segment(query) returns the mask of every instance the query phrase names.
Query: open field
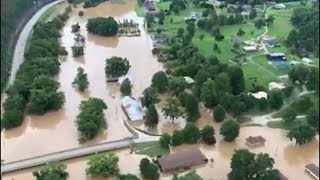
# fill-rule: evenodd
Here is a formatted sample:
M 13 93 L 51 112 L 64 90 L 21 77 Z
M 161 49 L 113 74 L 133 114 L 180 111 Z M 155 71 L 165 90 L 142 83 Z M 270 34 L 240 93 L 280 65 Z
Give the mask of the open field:
M 158 141 L 153 141 L 151 142 L 137 143 L 134 148 L 135 154 L 142 154 L 146 155 L 150 157 L 155 157 L 159 155 L 165 155 L 170 153 L 170 151 L 169 149 L 165 149 L 161 147 Z
M 282 75 L 286 75 L 288 73 L 288 69 L 279 69 L 275 68 L 272 64 L 269 64 L 269 62 L 265 55 L 262 55 L 258 56 L 254 56 L 252 60 L 258 64 L 259 64 L 275 74 L 276 75 L 280 76 Z

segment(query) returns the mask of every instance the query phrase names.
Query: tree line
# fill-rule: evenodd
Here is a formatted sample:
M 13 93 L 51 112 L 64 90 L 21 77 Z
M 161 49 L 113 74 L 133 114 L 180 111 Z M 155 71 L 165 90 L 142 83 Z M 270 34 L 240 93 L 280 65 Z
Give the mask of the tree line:
M 11 61 L 12 55 L 7 54 L 7 50 L 9 45 L 11 34 L 15 31 L 18 21 L 34 6 L 33 2 L 35 1 L 33 0 L 26 0 L 22 1 L 18 0 L 4 0 L 2 1 L 1 2 L 1 94 L 5 87 L 9 76 L 10 75 Z
M 60 46 L 58 40 L 60 37 L 60 31 L 69 17 L 69 13 L 71 12 L 71 7 L 67 7 L 64 13 L 58 15 L 52 20 L 48 22 L 38 22 L 33 28 L 33 34 L 30 40 L 29 46 L 26 50 L 24 56 L 25 59 L 18 71 L 13 85 L 7 91 L 7 98 L 3 105 L 4 109 L 4 113 L 2 119 L 2 127 L 8 129 L 20 126 L 23 120 L 24 112 L 35 114 L 43 114 L 51 110 L 58 110 L 63 106 L 65 99 L 63 92 L 58 92 L 58 87 L 59 85 L 53 78 L 59 71 L 60 64 L 58 60 L 58 56 L 60 51 Z

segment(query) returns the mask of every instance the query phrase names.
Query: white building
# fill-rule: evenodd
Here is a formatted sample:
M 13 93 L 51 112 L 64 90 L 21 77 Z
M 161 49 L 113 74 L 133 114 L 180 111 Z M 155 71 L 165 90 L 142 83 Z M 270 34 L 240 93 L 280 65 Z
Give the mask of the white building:
M 145 115 L 144 111 L 143 111 L 141 102 L 129 96 L 126 96 L 122 98 L 121 101 L 122 106 L 126 114 L 131 121 L 138 121 L 143 120 L 143 119 Z

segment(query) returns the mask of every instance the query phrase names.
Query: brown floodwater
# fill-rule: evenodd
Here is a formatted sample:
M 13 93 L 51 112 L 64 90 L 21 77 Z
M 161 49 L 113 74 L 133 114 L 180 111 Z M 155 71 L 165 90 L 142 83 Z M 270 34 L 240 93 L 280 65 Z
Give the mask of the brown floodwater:
M 130 135 L 122 121 L 124 116 L 119 103 L 120 94 L 118 84 L 106 84 L 104 72 L 105 59 L 114 55 L 128 58 L 132 66 L 129 73 L 134 77 L 133 96 L 138 97 L 145 88 L 149 86 L 153 73 L 163 68 L 151 55 L 152 44 L 149 36 L 142 30 L 142 37 L 122 37 L 104 38 L 89 34 L 84 30 L 87 18 L 98 16 L 113 16 L 118 19 L 127 18 L 132 18 L 142 25 L 142 19 L 137 17 L 133 10 L 136 1 L 125 0 L 112 5 L 110 2 L 104 3 L 97 7 L 84 10 L 85 17 L 78 17 L 76 9 L 63 30 L 61 42 L 67 49 L 70 54 L 61 66 L 61 71 L 57 78 L 60 83 L 60 90 L 66 94 L 66 102 L 62 110 L 55 112 L 50 112 L 43 116 L 27 116 L 22 126 L 13 130 L 2 132 L 1 158 L 10 161 L 80 146 L 77 140 L 77 132 L 74 122 L 75 118 L 79 111 L 78 107 L 80 102 L 90 97 L 98 97 L 104 99 L 109 108 L 105 112 L 108 125 L 108 129 L 100 133 L 97 138 L 87 144 L 120 139 Z M 214 147 L 202 144 L 194 145 L 184 145 L 171 149 L 174 153 L 198 147 L 209 159 L 213 158 L 215 163 L 201 166 L 195 168 L 199 175 L 206 179 L 210 178 L 225 180 L 230 169 L 230 161 L 235 149 L 248 148 L 245 144 L 245 139 L 249 136 L 262 135 L 266 140 L 265 147 L 250 149 L 254 153 L 267 153 L 275 159 L 275 168 L 277 168 L 291 180 L 306 180 L 311 179 L 304 171 L 304 166 L 308 163 L 314 163 L 319 166 L 319 135 L 311 143 L 301 146 L 297 146 L 286 137 L 286 131 L 264 127 L 242 127 L 238 138 L 232 143 L 224 142 L 219 134 L 220 124 L 213 122 L 212 111 L 201 108 L 202 117 L 196 122 L 200 128 L 209 123 L 215 128 L 217 143 Z M 139 174 L 139 161 L 146 156 L 130 154 L 129 148 L 124 150 L 114 151 L 119 157 L 119 165 L 121 173 Z M 71 32 L 71 25 L 77 22 L 81 25 L 81 34 L 86 37 L 85 54 L 82 58 L 73 58 L 71 54 L 71 48 L 74 36 Z M 71 180 L 82 180 L 89 179 L 85 174 L 86 164 L 89 158 L 85 157 L 63 162 L 67 167 Z M 83 67 L 88 75 L 88 79 L 90 83 L 88 91 L 82 94 L 70 86 L 76 74 L 76 70 L 79 66 Z M 31 172 L 38 169 L 34 168 L 5 174 L 3 180 L 29 180 L 34 179 Z M 186 123 L 182 120 L 177 120 L 177 125 L 172 125 L 160 114 L 160 122 L 155 132 L 171 132 L 175 129 L 179 129 Z M 157 106 L 160 112 L 166 96 L 159 96 L 162 101 Z M 172 174 L 161 175 L 161 179 L 168 180 L 172 178 Z M 141 122 L 137 127 L 144 128 Z
M 225 180 L 227 179 L 227 175 L 230 170 L 230 162 L 235 149 L 248 148 L 245 144 L 245 138 L 251 135 L 262 135 L 266 140 L 265 146 L 249 150 L 255 153 L 268 153 L 275 161 L 274 167 L 277 168 L 286 176 L 291 180 L 306 180 L 311 179 L 308 174 L 304 172 L 304 166 L 308 163 L 313 163 L 319 166 L 319 136 L 309 143 L 302 146 L 296 146 L 294 142 L 290 142 L 285 136 L 285 131 L 263 127 L 242 127 L 240 130 L 240 136 L 232 143 L 222 141 L 222 136 L 218 135 L 218 128 L 216 131 L 217 144 L 214 146 L 210 146 L 202 144 L 190 145 L 184 145 L 173 148 L 171 152 L 175 153 L 191 149 L 198 148 L 203 152 L 208 159 L 214 158 L 214 162 L 205 165 L 194 167 L 198 174 L 205 179 L 211 178 Z M 131 154 L 129 149 L 114 151 L 119 158 L 119 165 L 121 173 L 126 173 L 139 174 L 139 163 L 143 155 L 135 155 Z M 62 162 L 67 165 L 67 170 L 70 174 L 70 180 L 82 180 L 89 179 L 85 174 L 86 164 L 89 158 L 86 157 Z M 32 168 L 34 169 L 24 170 L 6 174 L 3 179 L 8 180 L 12 178 L 16 180 L 32 180 L 32 171 L 34 171 L 38 168 Z M 173 173 L 169 174 L 161 175 L 161 179 L 166 180 L 171 180 Z
M 83 18 L 78 16 L 78 11 L 83 8 L 79 5 L 76 11 L 74 8 L 72 14 L 62 31 L 61 45 L 66 47 L 69 54 L 66 58 L 66 61 L 61 61 L 61 69 L 59 74 L 56 78 L 60 85 L 60 90 L 65 93 L 66 101 L 62 109 L 55 112 L 50 112 L 42 116 L 27 115 L 21 126 L 12 130 L 2 131 L 1 156 L 5 161 L 10 161 L 22 159 L 39 155 L 63 150 L 100 142 L 116 140 L 131 136 L 129 132 L 126 128 L 122 120 L 125 116 L 120 105 L 120 96 L 119 85 L 106 83 L 105 73 L 104 68 L 106 59 L 112 56 L 119 56 L 127 58 L 130 62 L 131 66 L 129 73 L 133 76 L 134 82 L 132 93 L 134 97 L 139 97 L 144 89 L 150 85 L 152 76 L 156 72 L 162 69 L 162 65 L 156 61 L 151 52 L 152 48 L 152 42 L 150 36 L 142 29 L 143 19 L 137 16 L 134 11 L 135 1 L 128 0 L 118 3 L 106 2 L 97 7 L 93 8 L 85 9 Z M 78 107 L 81 101 L 89 97 L 95 97 L 103 99 L 106 103 L 108 108 L 105 112 L 108 128 L 102 132 L 93 140 L 81 146 L 78 142 L 77 130 L 74 122 L 79 111 Z M 85 27 L 88 18 L 99 16 L 113 16 L 116 20 L 132 19 L 141 25 L 141 37 L 102 37 L 88 34 Z M 75 34 L 71 33 L 71 26 L 78 22 L 81 27 L 81 33 L 86 39 L 84 56 L 79 58 L 73 58 L 71 48 L 74 43 Z M 88 75 L 89 85 L 87 92 L 81 93 L 74 89 L 71 84 L 76 74 L 78 67 L 83 67 Z M 67 7 L 66 6 L 58 6 L 61 8 Z

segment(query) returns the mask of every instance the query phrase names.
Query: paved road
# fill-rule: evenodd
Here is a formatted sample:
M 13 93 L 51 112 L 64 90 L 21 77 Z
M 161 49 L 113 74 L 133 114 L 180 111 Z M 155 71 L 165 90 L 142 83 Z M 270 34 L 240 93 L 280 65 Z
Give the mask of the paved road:
M 50 8 L 55 5 L 63 2 L 67 0 L 58 0 L 56 1 L 51 3 L 47 5 L 42 8 L 30 19 L 21 32 L 15 46 L 15 48 L 12 61 L 12 66 L 9 79 L 8 80 L 7 86 L 3 92 L 11 85 L 12 85 L 15 79 L 16 75 L 17 72 L 24 59 L 24 52 L 27 40 L 32 29 L 35 24 L 41 16 L 46 11 Z M 4 92 L 2 95 L 1 93 L 1 106 L 2 108 L 2 104 L 6 98 L 6 96 Z
M 12 162 L 6 163 L 2 163 L 1 166 L 1 174 L 11 172 L 18 170 L 34 167 L 45 164 L 49 162 L 55 162 L 84 156 L 101 152 L 105 152 L 106 151 L 120 149 L 129 147 L 133 142 L 133 138 L 130 138 L 126 139 L 99 144 L 91 146 L 76 148 L 54 153 L 44 155 L 31 158 Z

